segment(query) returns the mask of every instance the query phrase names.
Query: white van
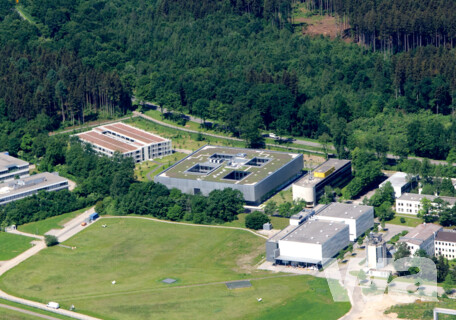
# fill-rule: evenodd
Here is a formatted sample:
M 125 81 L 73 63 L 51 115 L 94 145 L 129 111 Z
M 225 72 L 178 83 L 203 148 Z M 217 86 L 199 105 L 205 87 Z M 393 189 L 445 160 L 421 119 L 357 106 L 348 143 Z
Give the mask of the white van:
M 47 307 L 55 309 L 59 309 L 60 305 L 59 307 L 59 303 L 55 302 L 49 302 L 47 305 Z

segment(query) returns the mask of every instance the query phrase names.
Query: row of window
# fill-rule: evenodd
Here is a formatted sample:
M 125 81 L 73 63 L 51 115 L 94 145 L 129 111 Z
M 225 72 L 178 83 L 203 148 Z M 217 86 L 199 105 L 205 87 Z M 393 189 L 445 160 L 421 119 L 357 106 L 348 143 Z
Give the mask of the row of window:
M 402 202 L 397 202 L 397 205 L 400 206 L 404 206 L 404 203 Z M 407 207 L 413 207 L 411 203 L 405 203 Z M 415 202 L 414 207 L 416 208 L 420 208 L 420 204 L 416 204 Z
M 452 246 L 456 246 L 456 244 L 451 242 L 436 241 L 436 243 L 435 241 L 436 245 L 441 245 Z

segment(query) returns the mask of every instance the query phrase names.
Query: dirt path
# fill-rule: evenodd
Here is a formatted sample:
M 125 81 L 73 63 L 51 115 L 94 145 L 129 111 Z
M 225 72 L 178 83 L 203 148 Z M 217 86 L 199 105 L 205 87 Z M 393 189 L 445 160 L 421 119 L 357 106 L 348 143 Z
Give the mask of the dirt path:
M 104 216 L 103 219 L 141 219 L 164 223 L 182 225 L 186 226 L 199 227 L 214 228 L 229 229 L 240 230 L 244 231 L 249 232 L 259 237 L 266 239 L 268 239 L 269 238 L 265 236 L 255 232 L 249 229 L 238 227 L 223 226 L 215 225 L 206 225 L 196 224 L 177 222 L 165 220 L 156 219 L 156 218 L 147 217 L 125 216 Z
M 15 311 L 29 315 L 39 318 L 41 318 L 51 320 L 58 320 L 60 319 L 49 316 L 41 314 L 27 310 L 3 304 L 0 304 L 0 308 L 3 308 Z

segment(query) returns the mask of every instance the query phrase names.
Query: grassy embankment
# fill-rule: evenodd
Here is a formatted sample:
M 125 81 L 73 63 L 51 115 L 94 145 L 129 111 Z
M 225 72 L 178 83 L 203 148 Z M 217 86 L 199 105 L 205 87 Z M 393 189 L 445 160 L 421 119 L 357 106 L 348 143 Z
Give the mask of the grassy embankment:
M 50 316 L 54 318 L 66 320 L 69 319 L 74 319 L 72 318 L 66 317 L 55 313 L 46 311 L 39 309 L 23 305 L 6 300 L 0 299 L 0 304 L 6 305 L 30 311 L 44 315 Z M 4 308 L 0 307 L 0 320 L 37 320 L 38 318 L 34 316 L 24 314 L 18 311 L 14 311 Z
M 33 238 L 23 236 L 19 235 L 2 232 L 0 232 L 0 261 L 9 260 L 15 257 L 21 253 L 29 249 L 31 246 L 30 242 L 34 240 Z
M 52 229 L 59 229 L 63 228 L 63 225 L 80 214 L 89 209 L 90 208 L 83 208 L 72 212 L 48 218 L 40 221 L 28 223 L 20 226 L 18 228 L 19 231 L 40 235 L 44 235 L 48 231 Z
M 12 294 L 43 302 L 56 300 L 66 309 L 73 303 L 79 311 L 106 319 L 234 319 L 275 319 L 278 313 L 294 319 L 337 319 L 350 309 L 349 303 L 334 303 L 325 279 L 306 276 L 284 276 L 258 270 L 254 267 L 264 255 L 264 240 L 245 231 L 169 224 L 143 220 L 116 218 L 102 221 L 109 226 L 102 229 L 98 221 L 65 243 L 78 249 L 70 250 L 60 247 L 47 248 L 18 266 L 0 278 L 0 288 Z M 252 279 L 252 287 L 238 290 L 227 290 L 224 281 Z M 176 284 L 166 285 L 160 281 L 168 277 L 177 279 Z M 260 304 L 256 299 L 260 297 L 264 300 Z M 110 284 L 114 280 L 118 281 L 116 285 Z

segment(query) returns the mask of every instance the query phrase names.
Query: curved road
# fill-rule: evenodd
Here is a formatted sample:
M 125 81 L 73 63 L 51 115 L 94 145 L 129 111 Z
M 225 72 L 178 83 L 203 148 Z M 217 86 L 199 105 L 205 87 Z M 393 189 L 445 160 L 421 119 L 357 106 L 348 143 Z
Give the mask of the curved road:
M 200 133 L 207 136 L 223 139 L 243 142 L 244 140 L 237 138 L 220 135 L 204 132 L 200 132 L 195 130 L 183 128 L 163 122 L 154 118 L 138 112 L 133 110 L 133 115 L 136 117 L 140 117 L 149 121 L 151 121 L 163 126 L 168 127 L 173 129 L 196 134 Z M 286 149 L 300 151 L 305 151 L 324 155 L 324 152 L 319 151 L 315 150 L 307 150 L 304 148 L 299 148 L 286 146 L 282 146 L 273 144 L 266 143 L 266 146 Z M 321 147 L 321 145 L 317 143 L 306 141 L 298 140 L 302 142 L 301 144 L 309 146 L 314 146 Z
M 262 235 L 257 233 L 252 230 L 244 228 L 238 227 L 223 226 L 215 225 L 207 225 L 195 224 L 178 222 L 158 219 L 149 217 L 126 216 L 104 216 L 101 218 L 106 219 L 141 219 L 164 223 L 181 225 L 197 227 L 218 228 L 225 229 L 229 229 L 240 230 L 244 231 L 249 232 L 259 237 L 266 239 L 268 239 L 268 237 Z

